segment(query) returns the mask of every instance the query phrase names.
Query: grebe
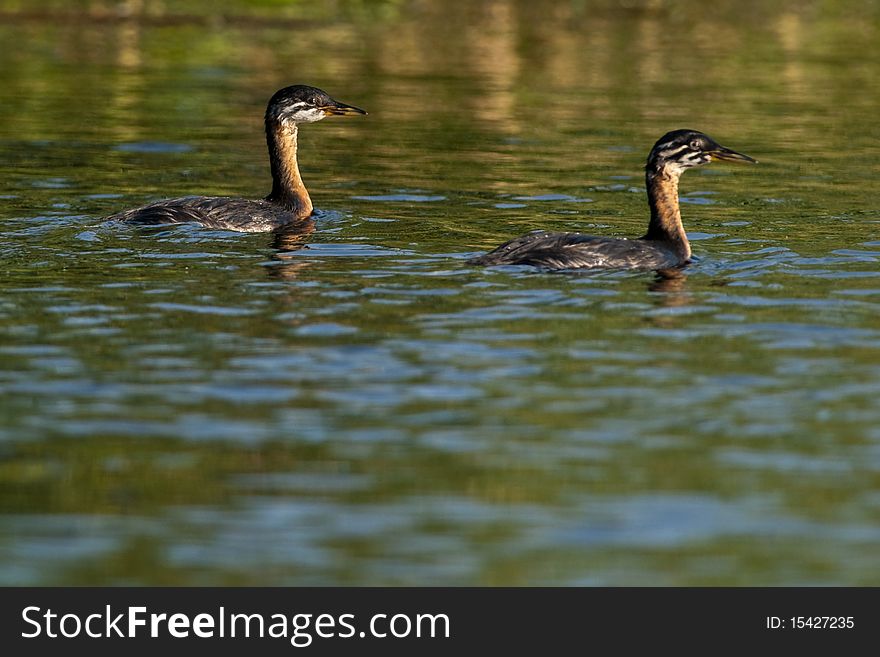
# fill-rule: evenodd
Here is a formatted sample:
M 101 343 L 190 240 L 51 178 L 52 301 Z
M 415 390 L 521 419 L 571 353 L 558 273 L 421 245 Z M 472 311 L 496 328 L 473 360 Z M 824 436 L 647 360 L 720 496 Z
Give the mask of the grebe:
M 682 266 L 689 262 L 692 253 L 682 224 L 678 196 L 678 180 L 686 169 L 718 160 L 756 163 L 753 158 L 722 146 L 706 135 L 695 130 L 681 129 L 667 133 L 656 142 L 648 157 L 646 167 L 646 186 L 651 215 L 647 233 L 637 240 L 592 236 L 574 232 L 560 232 L 534 231 L 505 243 L 490 252 L 467 261 L 476 265 L 530 265 L 554 269 L 595 268 L 644 269 L 665 269 Z
M 124 211 L 107 218 L 111 220 L 150 225 L 189 222 L 197 222 L 207 227 L 247 232 L 262 232 L 276 230 L 307 218 L 312 214 L 313 206 L 300 175 L 297 160 L 298 124 L 316 122 L 328 116 L 366 115 L 364 110 L 337 101 L 318 88 L 302 85 L 294 85 L 279 90 L 270 98 L 265 115 L 265 126 L 273 184 L 271 192 L 264 200 L 250 200 L 241 198 L 192 196 L 159 201 L 139 208 Z

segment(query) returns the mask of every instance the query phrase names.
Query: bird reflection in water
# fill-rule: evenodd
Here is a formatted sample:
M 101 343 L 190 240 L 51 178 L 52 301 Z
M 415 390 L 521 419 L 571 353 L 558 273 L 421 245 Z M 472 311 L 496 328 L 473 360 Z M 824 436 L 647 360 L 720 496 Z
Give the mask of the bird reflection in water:
M 298 277 L 301 272 L 310 266 L 310 260 L 295 255 L 300 251 L 308 248 L 308 242 L 310 237 L 316 230 L 315 220 L 310 216 L 273 232 L 271 244 L 272 253 L 271 258 L 272 263 L 266 267 L 270 278 L 281 280 L 292 280 Z
M 687 287 L 687 275 L 680 268 L 664 269 L 655 271 L 655 277 L 649 284 L 647 288 L 649 292 L 658 293 L 657 300 L 663 307 L 681 307 L 690 305 L 693 299 Z

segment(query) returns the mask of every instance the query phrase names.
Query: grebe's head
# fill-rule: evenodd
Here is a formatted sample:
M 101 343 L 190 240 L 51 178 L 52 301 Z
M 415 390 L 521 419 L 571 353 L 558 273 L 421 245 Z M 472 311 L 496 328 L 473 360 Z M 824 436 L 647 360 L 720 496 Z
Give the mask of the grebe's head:
M 709 163 L 714 160 L 757 163 L 753 158 L 720 145 L 710 137 L 698 131 L 686 129 L 681 129 L 669 132 L 658 140 L 649 154 L 646 167 L 648 171 L 659 172 L 663 170 L 679 175 L 689 168 Z
M 322 90 L 317 88 L 304 85 L 294 85 L 282 89 L 276 92 L 269 101 L 266 115 L 267 121 L 282 123 L 309 123 L 318 121 L 328 116 L 367 115 L 366 111 L 358 108 L 335 100 Z

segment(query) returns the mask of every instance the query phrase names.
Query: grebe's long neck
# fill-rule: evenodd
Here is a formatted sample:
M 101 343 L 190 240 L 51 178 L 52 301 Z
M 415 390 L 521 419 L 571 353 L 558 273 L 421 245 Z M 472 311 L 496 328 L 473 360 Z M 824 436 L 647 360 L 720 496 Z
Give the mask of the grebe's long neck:
M 266 131 L 273 185 L 272 190 L 267 200 L 282 205 L 295 214 L 297 218 L 303 218 L 312 214 L 313 206 L 300 174 L 297 161 L 297 143 L 298 129 L 296 123 L 266 120 Z
M 681 171 L 666 166 L 659 169 L 648 168 L 646 175 L 646 184 L 651 216 L 648 231 L 643 239 L 661 241 L 670 245 L 685 259 L 689 259 L 691 255 L 689 243 L 682 222 L 679 203 L 678 186 Z

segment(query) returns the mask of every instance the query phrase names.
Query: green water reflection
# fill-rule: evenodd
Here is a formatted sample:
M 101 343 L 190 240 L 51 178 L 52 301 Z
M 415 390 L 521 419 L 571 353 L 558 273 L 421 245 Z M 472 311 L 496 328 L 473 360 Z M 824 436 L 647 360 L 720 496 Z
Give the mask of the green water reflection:
M 777 584 L 880 584 L 880 393 L 878 230 L 880 11 L 873 5 L 827 2 L 369 2 L 297 3 L 19 2 L 0 0 L 0 198 L 0 584 Z M 463 264 L 468 256 L 535 227 L 637 237 L 646 229 L 643 159 L 656 137 L 679 126 L 699 129 L 761 161 L 758 167 L 713 166 L 685 174 L 683 214 L 698 261 L 679 279 L 659 280 L 650 274 L 553 275 L 522 270 L 476 270 Z M 270 189 L 261 118 L 271 92 L 290 83 L 309 83 L 370 112 L 363 122 L 327 121 L 302 129 L 300 163 L 319 214 L 315 232 L 300 240 L 183 228 L 137 230 L 101 225 L 101 216 L 154 199 L 192 193 L 260 197 Z

